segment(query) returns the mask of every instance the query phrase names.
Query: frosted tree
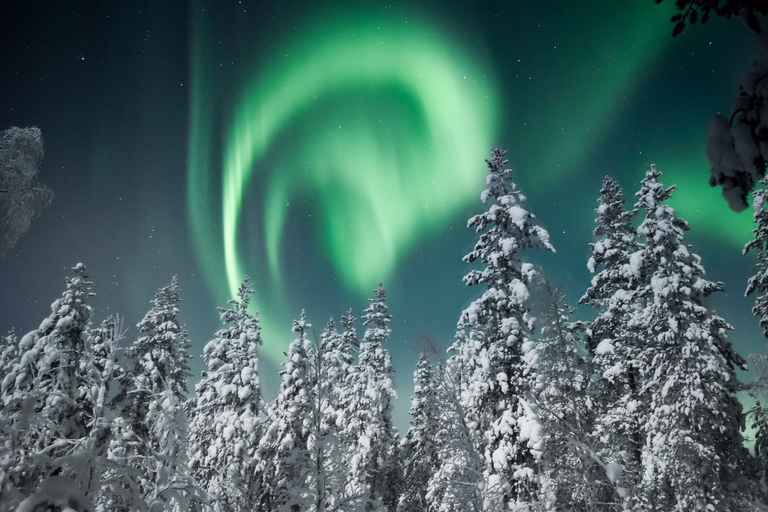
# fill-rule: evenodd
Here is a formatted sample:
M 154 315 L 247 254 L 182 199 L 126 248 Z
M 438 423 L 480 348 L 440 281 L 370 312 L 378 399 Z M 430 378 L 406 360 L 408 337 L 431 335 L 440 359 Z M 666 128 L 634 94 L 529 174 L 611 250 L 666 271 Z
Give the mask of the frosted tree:
M 439 464 L 438 449 L 436 442 L 442 416 L 438 401 L 436 380 L 433 374 L 435 370 L 430 364 L 426 352 L 421 352 L 414 376 L 414 393 L 411 401 L 410 426 L 401 444 L 401 451 L 406 458 L 403 482 L 403 489 L 399 499 L 398 511 L 407 512 L 428 510 L 427 494 L 429 481 Z
M 398 435 L 392 420 L 392 400 L 396 397 L 392 379 L 393 370 L 390 356 L 383 344 L 389 339 L 391 332 L 388 326 L 391 318 L 387 310 L 385 289 L 380 283 L 363 316 L 366 330 L 360 347 L 357 370 L 355 374 L 351 392 L 357 399 L 351 410 L 350 436 L 357 441 L 350 463 L 357 494 L 364 495 L 362 510 L 396 510 L 402 469 L 399 457 Z
M 315 499 L 314 510 L 354 509 L 360 497 L 350 483 L 350 473 L 348 467 L 349 446 L 353 443 L 345 437 L 346 427 L 352 416 L 348 408 L 352 399 L 348 385 L 352 374 L 355 349 L 359 344 L 356 338 L 354 326 L 354 318 L 350 312 L 342 318 L 343 332 L 337 331 L 334 321 L 330 319 L 321 335 L 315 359 L 314 374 L 319 375 L 315 387 L 316 399 L 312 409 L 312 447 L 313 468 L 316 472 L 317 492 Z
M 592 254 L 588 262 L 588 269 L 595 274 L 590 287 L 579 302 L 596 308 L 597 316 L 591 324 L 586 337 L 592 357 L 592 365 L 596 378 L 593 391 L 596 413 L 593 437 L 599 441 L 598 454 L 610 470 L 606 474 L 615 487 L 614 500 L 621 503 L 642 477 L 641 458 L 644 434 L 641 429 L 643 408 L 639 406 L 641 381 L 637 357 L 643 340 L 641 324 L 637 321 L 643 307 L 642 285 L 647 279 L 647 275 L 633 272 L 629 260 L 642 249 L 631 222 L 638 209 L 625 210 L 625 200 L 617 182 L 606 175 L 601 190 L 594 233 L 598 240 L 591 244 Z
M 4 443 L 11 448 L 11 460 L 4 471 L 3 488 L 13 487 L 23 496 L 30 496 L 45 478 L 62 469 L 59 460 L 74 452 L 80 440 L 87 437 L 92 419 L 93 404 L 86 385 L 91 366 L 88 351 L 91 309 L 87 302 L 92 284 L 87 277 L 85 266 L 79 263 L 73 269 L 75 277 L 67 280 L 67 290 L 51 306 L 52 313 L 33 331 L 23 337 L 19 344 L 20 359 L 3 381 L 4 401 L 3 414 L 11 420 L 12 437 Z
M 359 449 L 358 440 L 367 420 L 368 412 L 365 408 L 366 401 L 361 393 L 363 389 L 360 378 L 360 367 L 354 364 L 355 356 L 360 346 L 355 325 L 356 319 L 350 309 L 346 315 L 342 316 L 340 338 L 342 350 L 338 359 L 346 369 L 343 384 L 331 393 L 338 394 L 339 408 L 336 412 L 335 423 L 338 430 L 340 455 L 344 467 L 339 477 L 343 482 L 342 500 L 345 504 L 344 509 L 355 510 L 369 494 L 367 486 L 358 479 L 357 466 L 349 462 L 358 460 Z
M 542 455 L 540 462 L 542 475 L 541 504 L 545 509 L 592 510 L 612 497 L 612 489 L 604 472 L 605 463 L 598 457 L 596 444 L 591 435 L 594 418 L 594 406 L 590 392 L 590 369 L 581 347 L 581 338 L 586 327 L 584 323 L 570 320 L 576 309 L 567 304 L 564 295 L 544 280 L 542 284 L 541 336 L 537 342 L 531 342 L 525 348 L 525 360 L 529 367 L 529 374 L 536 376 L 532 386 L 533 401 L 541 421 Z
M 23 338 L 20 345 L 23 355 L 9 371 L 2 383 L 4 407 L 0 415 L 8 436 L 0 451 L 3 462 L 0 477 L 1 503 L 12 508 L 16 505 L 22 510 L 51 505 L 60 501 L 73 503 L 90 510 L 101 491 L 102 477 L 106 468 L 105 454 L 110 431 L 106 411 L 108 388 L 115 366 L 115 349 L 123 335 L 115 318 L 106 319 L 97 329 L 90 329 L 91 308 L 87 304 L 91 285 L 83 265 L 74 266 L 75 278 L 67 280 L 67 289 L 61 298 L 53 303 L 51 315 L 41 323 L 40 327 Z M 24 495 L 29 497 L 20 504 L 18 500 Z
M 262 481 L 262 488 L 257 509 L 262 510 L 309 510 L 314 502 L 317 489 L 311 469 L 313 461 L 310 441 L 315 381 L 313 363 L 315 352 L 307 333 L 310 326 L 303 311 L 299 320 L 294 321 L 293 331 L 298 337 L 291 343 L 282 374 L 279 393 L 271 407 L 268 427 L 261 441 L 257 454 Z
M 6 378 L 13 372 L 14 368 L 18 363 L 19 356 L 18 351 L 18 339 L 14 331 L 10 331 L 7 335 L 0 338 L 0 397 L 7 395 L 5 390 L 11 383 L 11 378 L 6 382 Z M 0 401 L 0 412 L 4 406 L 2 398 Z
M 481 492 L 484 487 L 484 459 L 482 451 L 482 440 L 474 422 L 470 420 L 462 403 L 461 390 L 461 378 L 456 372 L 462 368 L 455 364 L 446 364 L 436 342 L 429 337 L 425 338 L 432 354 L 439 362 L 432 374 L 440 419 L 434 440 L 437 451 L 437 463 L 427 484 L 426 502 L 428 510 L 447 512 L 470 510 L 483 510 L 483 501 Z
M 746 295 L 757 293 L 752 311 L 758 318 L 765 337 L 768 338 L 768 211 L 766 207 L 766 199 L 768 195 L 768 190 L 761 188 L 753 192 L 753 217 L 756 225 L 753 239 L 744 246 L 744 253 L 751 251 L 755 252 L 757 256 L 757 269 L 755 275 L 749 279 L 746 291 Z M 755 448 L 756 459 L 763 477 L 768 473 L 768 410 L 764 405 L 768 396 L 768 357 L 764 354 L 753 354 L 751 357 L 758 372 L 758 377 L 752 385 L 750 391 L 756 400 L 756 404 L 750 412 L 753 427 L 756 431 Z M 764 177 L 760 183 L 764 186 L 768 186 L 768 177 Z
M 757 316 L 765 337 L 768 338 L 768 211 L 766 203 L 768 196 L 768 190 L 764 188 L 753 191 L 753 217 L 756 227 L 753 231 L 753 239 L 746 244 L 743 251 L 746 255 L 750 250 L 757 254 L 757 270 L 754 276 L 749 279 L 746 291 L 746 296 L 756 292 L 760 295 L 755 298 L 755 305 L 752 310 L 753 314 Z M 764 177 L 760 183 L 764 186 L 768 186 L 768 177 Z
M 483 202 L 492 202 L 487 211 L 471 218 L 467 224 L 481 234 L 472 252 L 464 257 L 464 261 L 482 263 L 482 268 L 470 271 L 463 279 L 468 286 L 485 285 L 485 291 L 461 315 L 457 338 L 451 349 L 455 353 L 451 364 L 462 366 L 456 373 L 462 377 L 464 408 L 486 443 L 484 447 L 487 507 L 502 507 L 532 500 L 538 494 L 535 471 L 537 463 L 536 417 L 524 397 L 530 392 L 529 378 L 524 374 L 523 347 L 529 341 L 533 326 L 530 308 L 529 286 L 535 274 L 533 265 L 521 261 L 521 252 L 532 247 L 554 251 L 546 231 L 534 223 L 534 216 L 522 207 L 525 199 L 512 180 L 512 171 L 506 168 L 505 150 L 493 149 L 488 165 L 487 188 L 480 197 Z
M 186 505 L 179 496 L 198 493 L 190 484 L 185 450 L 187 417 L 180 405 L 185 401 L 186 381 L 190 375 L 188 350 L 190 345 L 187 333 L 179 321 L 180 292 L 177 278 L 173 277 L 170 285 L 159 289 L 151 303 L 151 309 L 137 326 L 141 335 L 127 350 L 127 368 L 118 375 L 119 391 L 111 403 L 117 415 L 113 424 L 117 436 L 109 447 L 109 456 L 116 464 L 131 468 L 134 474 L 122 475 L 140 483 L 140 493 L 150 506 L 166 506 L 173 509 Z M 132 482 L 115 484 L 115 496 L 121 496 L 119 487 L 132 487 Z M 114 509 L 121 510 L 116 503 Z
M 738 386 L 734 366 L 744 366 L 744 361 L 733 352 L 726 332 L 732 328 L 706 306 L 706 297 L 723 289 L 722 283 L 706 281 L 700 259 L 684 241 L 684 232 L 689 229 L 688 223 L 665 203 L 675 187 L 664 188 L 658 181 L 660 174 L 653 165 L 642 182 L 637 207 L 645 209 L 646 217 L 637 230 L 645 242 L 642 250 L 631 257 L 632 272 L 643 277 L 640 292 L 645 299 L 643 313 L 638 321 L 645 334 L 645 343 L 638 355 L 640 375 L 644 377 L 641 395 L 648 412 L 644 427 L 643 467 L 644 475 L 632 500 L 632 509 L 681 511 L 750 509 L 752 489 L 745 475 L 748 457 L 740 432 L 743 422 L 741 406 L 734 394 Z
M 213 510 L 237 512 L 251 510 L 258 495 L 255 462 L 255 456 L 261 435 L 262 405 L 259 377 L 259 361 L 258 346 L 262 344 L 258 318 L 247 312 L 253 290 L 246 277 L 240 287 L 237 299 L 230 300 L 231 308 L 218 308 L 220 318 L 225 324 L 205 346 L 203 356 L 207 368 L 196 388 L 196 398 L 191 401 L 192 417 L 188 439 L 190 450 L 190 466 L 197 480 L 208 494 Z
M 49 205 L 53 198 L 53 192 L 37 180 L 36 176 L 43 158 L 43 140 L 40 130 L 35 127 L 22 129 L 13 127 L 0 133 L 0 259 L 4 256 L 27 230 L 32 220 L 36 217 Z

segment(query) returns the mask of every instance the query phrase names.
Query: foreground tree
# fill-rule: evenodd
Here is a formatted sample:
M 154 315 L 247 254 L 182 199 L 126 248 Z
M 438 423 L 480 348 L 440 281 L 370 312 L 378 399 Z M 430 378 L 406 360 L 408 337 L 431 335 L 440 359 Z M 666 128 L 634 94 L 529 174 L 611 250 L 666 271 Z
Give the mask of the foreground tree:
M 481 234 L 472 252 L 465 256 L 465 261 L 482 263 L 483 267 L 466 275 L 464 281 L 468 286 L 485 285 L 485 291 L 461 315 L 451 364 L 460 366 L 464 407 L 484 440 L 486 506 L 500 508 L 533 501 L 538 493 L 536 470 L 539 446 L 535 414 L 525 398 L 530 393 L 530 378 L 524 374 L 523 346 L 530 341 L 534 323 L 530 313 L 530 285 L 535 274 L 533 265 L 521 261 L 521 252 L 532 247 L 554 251 L 546 231 L 534 223 L 534 216 L 522 207 L 525 199 L 512 180 L 512 171 L 506 168 L 505 151 L 494 149 L 488 163 L 489 173 L 486 180 L 489 186 L 481 195 L 483 203 L 491 199 L 492 204 L 487 211 L 471 218 L 467 224 Z
M 283 371 L 279 393 L 269 410 L 268 426 L 262 439 L 257 454 L 262 481 L 262 489 L 258 508 L 262 510 L 309 510 L 314 498 L 316 482 L 311 479 L 312 454 L 310 447 L 310 437 L 314 381 L 312 361 L 315 355 L 313 346 L 306 333 L 310 326 L 302 310 L 301 317 L 293 322 L 293 331 L 298 336 L 290 345 Z
M 595 274 L 590 287 L 579 302 L 596 308 L 597 315 L 590 325 L 586 338 L 592 358 L 592 370 L 596 376 L 591 393 L 594 399 L 595 419 L 591 436 L 596 444 L 596 454 L 605 466 L 607 476 L 614 488 L 613 496 L 604 498 L 608 501 L 622 503 L 642 478 L 642 450 L 644 436 L 642 428 L 644 408 L 638 407 L 640 403 L 641 378 L 638 358 L 644 339 L 637 320 L 642 311 L 643 301 L 640 290 L 647 277 L 631 271 L 630 261 L 633 255 L 639 255 L 642 245 L 636 241 L 636 231 L 632 224 L 637 208 L 625 211 L 625 201 L 618 183 L 606 175 L 601 190 L 594 233 L 598 240 L 591 245 L 592 253 L 588 263 L 589 270 Z
M 546 510 L 594 510 L 612 498 L 612 488 L 604 470 L 605 464 L 597 455 L 597 444 L 592 436 L 595 408 L 590 394 L 591 372 L 581 346 L 581 338 L 586 327 L 584 323 L 570 320 L 576 309 L 565 303 L 565 296 L 544 280 L 542 286 L 541 335 L 538 341 L 526 347 L 525 360 L 529 367 L 529 373 L 536 376 L 532 386 L 534 401 L 541 422 L 542 454 L 540 462 L 542 475 L 541 504 Z
M 251 510 L 259 493 L 256 475 L 255 456 L 262 430 L 262 402 L 260 388 L 258 346 L 262 344 L 258 318 L 247 313 L 252 290 L 246 277 L 240 287 L 237 299 L 230 300 L 231 308 L 218 308 L 219 314 L 226 327 L 216 332 L 214 338 L 205 345 L 203 358 L 207 368 L 196 388 L 196 398 L 191 401 L 192 417 L 188 439 L 190 450 L 190 466 L 196 479 L 207 493 L 213 510 L 238 512 Z
M 116 465 L 133 469 L 125 474 L 115 474 L 110 493 L 114 498 L 113 510 L 130 510 L 138 482 L 138 492 L 149 507 L 163 507 L 167 510 L 188 510 L 195 505 L 199 492 L 187 470 L 186 438 L 187 418 L 182 406 L 185 400 L 187 378 L 191 375 L 188 363 L 190 340 L 178 317 L 180 297 L 178 279 L 174 277 L 169 286 L 159 289 L 151 303 L 152 307 L 137 327 L 142 335 L 127 350 L 128 368 L 118 376 L 119 390 L 112 402 L 116 415 L 114 427 L 118 436 L 110 445 L 109 455 Z
M 51 315 L 42 322 L 39 327 L 22 338 L 19 345 L 20 358 L 3 381 L 4 401 L 3 414 L 11 424 L 11 437 L 5 444 L 10 447 L 10 464 L 5 464 L 3 487 L 17 496 L 30 496 L 46 478 L 61 468 L 58 462 L 74 452 L 77 443 L 88 436 L 92 420 L 93 402 L 87 386 L 92 365 L 88 355 L 91 308 L 87 303 L 92 283 L 88 279 L 84 265 L 79 264 L 73 268 L 76 277 L 67 280 L 67 288 L 62 297 L 53 303 Z
M 0 447 L 0 510 L 36 510 L 62 502 L 77 510 L 91 510 L 101 491 L 102 477 L 108 464 L 105 459 L 107 442 L 110 432 L 106 411 L 108 388 L 115 366 L 115 351 L 122 334 L 117 321 L 110 317 L 97 329 L 90 329 L 91 308 L 87 303 L 91 285 L 83 265 L 74 266 L 75 278 L 67 280 L 67 289 L 61 298 L 52 304 L 52 314 L 20 342 L 21 357 L 8 360 L 2 386 L 3 405 L 0 409 L 0 425 L 5 441 Z
M 641 393 L 644 408 L 648 411 L 644 426 L 643 468 L 645 475 L 632 499 L 633 509 L 678 511 L 750 509 L 755 490 L 749 478 L 749 457 L 740 434 L 743 424 L 742 407 L 734 395 L 738 384 L 733 367 L 744 367 L 744 361 L 733 352 L 726 332 L 732 328 L 704 304 L 708 295 L 723 289 L 722 283 L 706 281 L 700 259 L 684 241 L 684 232 L 689 229 L 688 223 L 677 215 L 674 209 L 665 204 L 675 187 L 665 188 L 658 182 L 659 172 L 652 166 L 642 183 L 637 206 L 645 210 L 646 216 L 637 231 L 645 240 L 643 249 L 632 261 L 633 272 L 644 277 L 640 290 L 645 306 L 635 326 L 645 333 L 646 343 L 638 355 L 640 373 L 644 378 Z
M 437 383 L 434 374 L 435 370 L 430 364 L 426 353 L 421 352 L 414 376 L 414 392 L 411 402 L 411 416 L 410 427 L 401 443 L 401 451 L 406 457 L 403 482 L 403 489 L 399 499 L 398 511 L 407 512 L 428 510 L 427 492 L 429 482 L 439 464 L 437 441 L 442 416 L 437 393 Z
M 363 316 L 366 329 L 360 348 L 358 366 L 352 386 L 352 395 L 358 398 L 352 408 L 353 423 L 350 427 L 357 431 L 352 436 L 357 440 L 351 462 L 352 473 L 359 492 L 363 497 L 363 509 L 367 511 L 381 509 L 391 511 L 396 510 L 401 483 L 401 467 L 397 432 L 392 419 L 392 400 L 396 397 L 392 377 L 393 369 L 389 353 L 384 344 L 392 334 L 388 326 L 391 319 L 386 304 L 386 291 L 380 283 Z
M 757 269 L 755 275 L 749 279 L 746 291 L 746 295 L 757 293 L 752 311 L 758 318 L 764 337 L 768 338 L 768 211 L 766 203 L 768 196 L 768 190 L 762 188 L 753 192 L 753 218 L 756 225 L 753 239 L 744 246 L 744 254 L 751 251 L 755 252 L 757 257 Z M 759 375 L 750 387 L 750 392 L 755 400 L 755 404 L 750 412 L 751 420 L 751 426 L 755 431 L 755 457 L 760 473 L 761 481 L 765 481 L 768 471 L 768 410 L 765 405 L 768 401 L 768 357 L 763 353 L 750 356 Z M 768 176 L 761 180 L 762 186 L 768 186 Z

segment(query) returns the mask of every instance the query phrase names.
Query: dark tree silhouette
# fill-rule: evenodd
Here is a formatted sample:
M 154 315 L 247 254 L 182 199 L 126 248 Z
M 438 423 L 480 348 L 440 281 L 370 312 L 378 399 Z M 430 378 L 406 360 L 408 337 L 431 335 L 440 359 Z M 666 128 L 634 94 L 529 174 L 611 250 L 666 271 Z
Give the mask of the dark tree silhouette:
M 4 256 L 16 243 L 29 227 L 32 220 L 36 217 L 49 205 L 53 198 L 53 192 L 35 179 L 44 155 L 41 131 L 35 127 L 22 129 L 13 127 L 0 133 L 0 259 Z

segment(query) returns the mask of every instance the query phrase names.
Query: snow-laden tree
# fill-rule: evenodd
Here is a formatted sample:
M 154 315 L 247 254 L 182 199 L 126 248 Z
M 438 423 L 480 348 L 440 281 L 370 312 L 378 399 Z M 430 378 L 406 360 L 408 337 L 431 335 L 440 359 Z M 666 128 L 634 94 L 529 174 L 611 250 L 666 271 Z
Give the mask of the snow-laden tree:
M 482 436 L 475 424 L 468 416 L 461 397 L 460 375 L 454 372 L 460 369 L 455 365 L 446 366 L 442 363 L 437 367 L 433 376 L 437 384 L 437 395 L 440 412 L 439 429 L 435 436 L 438 455 L 438 461 L 427 486 L 426 500 L 430 511 L 450 512 L 479 511 L 483 510 L 483 498 L 485 461 L 482 450 Z
M 43 158 L 43 140 L 39 127 L 23 128 L 13 127 L 0 133 L 0 259 L 4 256 L 27 230 L 32 220 L 36 217 L 49 205 L 53 198 L 53 192 L 35 178 Z
M 5 388 L 11 384 L 11 378 L 6 383 L 6 378 L 11 374 L 18 361 L 19 356 L 18 351 L 18 338 L 13 330 L 6 335 L 0 338 L 0 397 L 6 395 Z M 0 411 L 2 411 L 5 402 L 0 398 Z
M 107 468 L 106 449 L 110 431 L 106 410 L 109 386 L 115 367 L 115 351 L 122 335 L 118 321 L 111 317 L 94 330 L 90 328 L 91 309 L 87 304 L 91 285 L 83 265 L 74 266 L 75 278 L 67 280 L 67 289 L 61 298 L 53 303 L 51 315 L 41 323 L 39 328 L 25 336 L 20 343 L 22 355 L 9 370 L 2 382 L 4 408 L 0 412 L 0 428 L 4 428 L 4 441 L 0 447 L 0 510 L 50 505 L 59 501 L 77 503 L 84 510 L 91 510 L 101 492 L 102 478 Z
M 636 206 L 647 213 L 637 232 L 644 240 L 644 247 L 630 257 L 630 266 L 634 274 L 641 277 L 642 314 L 632 324 L 643 332 L 644 344 L 638 354 L 639 372 L 643 379 L 640 406 L 647 410 L 644 421 L 643 476 L 631 501 L 633 510 L 689 511 L 751 509 L 750 498 L 753 490 L 747 477 L 748 457 L 740 432 L 743 427 L 742 407 L 734 395 L 738 387 L 734 366 L 744 367 L 744 360 L 734 353 L 726 335 L 731 326 L 707 307 L 707 296 L 724 288 L 722 284 L 706 280 L 700 259 L 685 242 L 684 235 L 690 225 L 665 203 L 675 187 L 664 188 L 658 180 L 660 174 L 653 165 L 642 182 Z
M 392 401 L 396 396 L 392 379 L 393 369 L 389 353 L 384 344 L 392 333 L 388 326 L 391 318 L 387 310 L 385 289 L 380 283 L 363 316 L 366 329 L 360 348 L 357 369 L 352 382 L 351 395 L 356 398 L 350 409 L 350 435 L 356 442 L 350 462 L 355 493 L 363 496 L 362 510 L 385 510 L 392 511 L 396 509 L 401 485 L 402 467 L 400 459 L 398 435 L 392 419 Z
M 598 443 L 598 455 L 610 469 L 606 475 L 615 486 L 614 501 L 621 503 L 642 477 L 641 457 L 643 438 L 641 413 L 645 412 L 639 397 L 641 382 L 637 358 L 644 339 L 636 321 L 644 303 L 639 290 L 646 277 L 630 270 L 630 257 L 641 248 L 631 221 L 638 209 L 625 210 L 625 200 L 617 182 L 606 175 L 603 183 L 597 209 L 596 227 L 593 234 L 599 239 L 591 244 L 592 254 L 588 262 L 588 268 L 594 275 L 590 287 L 579 302 L 596 308 L 597 315 L 587 332 L 587 341 L 592 357 L 592 370 L 596 377 L 592 392 L 594 400 L 596 418 L 593 431 L 594 438 Z
M 484 491 L 488 507 L 503 507 L 532 500 L 538 493 L 536 471 L 538 453 L 536 417 L 525 398 L 530 390 L 529 378 L 524 374 L 523 345 L 530 341 L 533 324 L 530 308 L 529 286 L 535 274 L 533 266 L 521 260 L 521 252 L 532 247 L 554 251 L 546 231 L 534 223 L 534 216 L 522 207 L 525 199 L 512 180 L 512 171 L 506 167 L 505 151 L 493 148 L 491 159 L 486 161 L 489 169 L 487 178 L 488 188 L 480 195 L 483 202 L 492 202 L 488 210 L 471 218 L 467 224 L 481 234 L 473 250 L 463 258 L 466 262 L 480 262 L 481 268 L 470 271 L 463 279 L 468 286 L 484 285 L 483 294 L 462 313 L 458 326 L 459 334 L 451 350 L 455 353 L 451 364 L 462 366 L 458 373 L 463 379 L 462 397 L 465 409 L 486 442 L 483 448 L 486 461 L 486 485 Z
M 768 190 L 762 188 L 753 192 L 753 218 L 756 225 L 753 239 L 746 244 L 743 250 L 744 254 L 753 251 L 757 256 L 757 271 L 749 280 L 745 295 L 749 295 L 755 292 L 759 294 L 755 300 L 755 305 L 752 310 L 753 314 L 759 318 L 759 322 L 765 337 L 768 338 L 768 211 L 766 203 L 768 196 Z M 764 187 L 768 187 L 768 176 L 759 181 Z
M 308 324 L 303 310 L 300 318 L 293 323 L 293 331 L 297 336 L 290 346 L 281 376 L 280 392 L 269 408 L 268 426 L 261 440 L 257 453 L 259 464 L 258 471 L 262 475 L 261 492 L 257 510 L 312 510 L 311 505 L 315 503 L 316 483 L 312 477 L 314 473 L 311 469 L 313 460 L 310 442 L 315 381 L 313 363 L 316 351 L 306 333 L 312 324 Z
M 208 494 L 213 510 L 217 512 L 251 511 L 258 495 L 255 457 L 262 431 L 262 402 L 260 388 L 258 346 L 262 344 L 258 317 L 247 312 L 253 290 L 246 277 L 240 287 L 237 299 L 230 300 L 231 308 L 217 308 L 224 325 L 204 347 L 203 358 L 207 368 L 196 388 L 196 397 L 190 402 L 191 418 L 188 440 L 190 455 L 190 467 L 201 486 Z
M 190 490 L 186 456 L 186 415 L 181 406 L 185 400 L 187 378 L 191 375 L 188 363 L 190 342 L 186 331 L 178 319 L 180 296 L 178 281 L 174 276 L 169 286 L 160 288 L 151 302 L 152 306 L 137 327 L 142 334 L 126 351 L 126 368 L 118 375 L 119 390 L 112 402 L 116 415 L 113 425 L 115 436 L 110 444 L 109 457 L 119 466 L 130 468 L 126 473 L 114 475 L 111 494 L 117 502 L 110 505 L 114 510 L 130 510 L 131 503 L 122 501 L 126 495 L 133 496 L 136 481 L 143 500 L 155 507 L 162 506 L 163 500 L 169 509 L 182 506 L 174 493 L 197 493 L 196 489 Z M 166 486 L 172 486 L 175 491 L 165 494 Z
M 355 350 L 359 343 L 356 337 L 354 325 L 355 320 L 350 310 L 346 316 L 342 317 L 342 333 L 337 330 L 333 319 L 329 320 L 321 336 L 314 361 L 314 374 L 320 377 L 315 380 L 314 394 L 315 398 L 311 411 L 311 431 L 312 467 L 317 488 L 313 510 L 319 511 L 342 510 L 354 510 L 361 498 L 351 480 L 348 461 L 351 442 L 346 436 L 347 424 L 350 420 L 349 405 L 352 399 L 348 385 L 353 369 Z
M 442 418 L 437 392 L 437 383 L 433 374 L 435 370 L 431 365 L 426 353 L 422 351 L 414 375 L 414 392 L 411 402 L 410 413 L 411 417 L 409 429 L 401 442 L 401 451 L 405 459 L 403 487 L 399 500 L 398 512 L 418 512 L 428 509 L 427 494 L 429 481 L 439 464 L 438 450 L 436 442 Z
M 75 451 L 77 442 L 88 436 L 93 410 L 92 398 L 86 385 L 92 364 L 88 356 L 89 333 L 91 309 L 87 303 L 92 283 L 88 279 L 84 265 L 78 264 L 73 269 L 75 277 L 67 280 L 67 290 L 51 306 L 52 313 L 33 331 L 24 336 L 19 344 L 20 358 L 3 381 L 3 414 L 10 420 L 12 437 L 3 444 L 10 448 L 3 465 L 3 491 L 15 488 L 21 496 L 30 496 L 42 481 L 60 467 L 57 460 Z
M 753 217 L 756 225 L 753 239 L 744 246 L 744 253 L 753 250 L 757 255 L 757 270 L 754 276 L 749 279 L 746 294 L 758 293 L 752 312 L 758 318 L 765 337 L 768 338 L 768 211 L 766 203 L 768 196 L 768 190 L 762 188 L 753 192 Z M 751 393 L 756 399 L 756 404 L 750 412 L 752 419 L 752 426 L 755 430 L 755 453 L 757 462 L 764 479 L 768 473 L 768 410 L 764 405 L 768 396 L 768 357 L 764 354 L 753 354 L 751 357 L 758 370 L 758 377 L 751 387 Z M 768 177 L 764 177 L 760 182 L 764 187 L 768 185 Z
M 597 456 L 597 447 L 591 435 L 594 419 L 594 406 L 590 393 L 590 369 L 582 347 L 581 338 L 587 325 L 570 320 L 576 309 L 567 304 L 564 294 L 553 288 L 547 280 L 542 281 L 542 307 L 540 312 L 541 337 L 535 342 L 530 342 L 525 348 L 525 358 L 530 373 L 535 379 L 532 385 L 533 400 L 541 422 L 542 454 L 540 462 L 542 476 L 540 506 L 546 510 L 592 510 L 612 497 L 612 490 L 604 470 L 605 463 Z

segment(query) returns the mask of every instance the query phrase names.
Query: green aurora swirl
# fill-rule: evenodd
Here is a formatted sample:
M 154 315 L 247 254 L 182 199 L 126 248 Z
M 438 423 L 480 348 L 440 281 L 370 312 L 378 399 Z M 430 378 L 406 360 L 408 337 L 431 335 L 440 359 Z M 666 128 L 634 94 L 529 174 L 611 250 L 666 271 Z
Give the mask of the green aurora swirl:
M 307 202 L 327 258 L 347 289 L 364 296 L 380 281 L 388 279 L 400 258 L 420 235 L 432 231 L 477 198 L 483 180 L 478 181 L 478 166 L 493 143 L 498 107 L 493 82 L 468 54 L 425 23 L 370 18 L 352 25 L 339 24 L 308 31 L 303 39 L 274 53 L 275 58 L 260 69 L 234 109 L 233 123 L 223 149 L 220 226 L 228 292 L 234 296 L 243 276 L 259 263 L 254 308 L 273 321 L 282 320 L 286 221 Z M 195 66 L 189 185 L 189 200 L 195 238 L 202 247 L 215 239 L 216 212 L 207 204 L 210 187 L 210 147 L 205 140 L 205 100 L 210 97 L 200 66 Z M 252 245 L 244 248 L 251 227 L 264 236 L 254 254 Z M 208 251 L 203 266 L 217 262 L 215 251 Z M 277 345 L 266 351 L 278 356 L 283 348 Z M 199 60 L 205 50 L 198 47 Z
M 261 315 L 266 355 L 275 362 L 281 359 L 292 313 L 286 291 L 296 280 L 289 265 L 321 259 L 327 262 L 344 289 L 365 298 L 380 280 L 385 282 L 419 237 L 435 232 L 474 203 L 482 186 L 483 160 L 493 145 L 508 147 L 526 171 L 527 193 L 539 195 L 566 182 L 577 193 L 597 197 L 597 190 L 584 190 L 572 174 L 600 145 L 639 88 L 651 65 L 672 45 L 667 18 L 638 4 L 625 13 L 622 24 L 600 24 L 602 3 L 589 3 L 585 13 L 572 6 L 582 23 L 567 25 L 560 38 L 581 43 L 550 49 L 568 65 L 542 69 L 537 88 L 524 87 L 500 101 L 492 64 L 451 38 L 449 32 L 413 16 L 335 15 L 336 21 L 323 20 L 309 28 L 287 30 L 289 42 L 277 45 L 238 87 L 222 86 L 216 79 L 215 39 L 203 13 L 195 23 L 188 179 L 188 204 L 197 259 L 218 302 L 234 296 L 244 273 L 250 274 L 257 290 L 252 305 Z M 708 189 L 699 133 L 673 144 L 659 140 L 616 172 L 632 172 L 641 177 L 649 157 L 665 172 L 665 184 L 679 184 L 673 203 L 695 228 L 735 246 L 743 243 L 751 224 L 746 215 L 725 224 L 712 218 L 730 214 L 715 189 Z M 594 216 L 591 207 L 581 209 L 579 224 L 590 230 Z M 502 140 L 496 140 L 502 113 L 505 127 Z M 606 14 L 609 18 L 629 7 L 621 5 Z M 595 36 L 583 42 L 579 38 L 584 32 Z M 591 23 L 600 30 L 583 31 Z M 632 189 L 625 190 L 631 203 Z

